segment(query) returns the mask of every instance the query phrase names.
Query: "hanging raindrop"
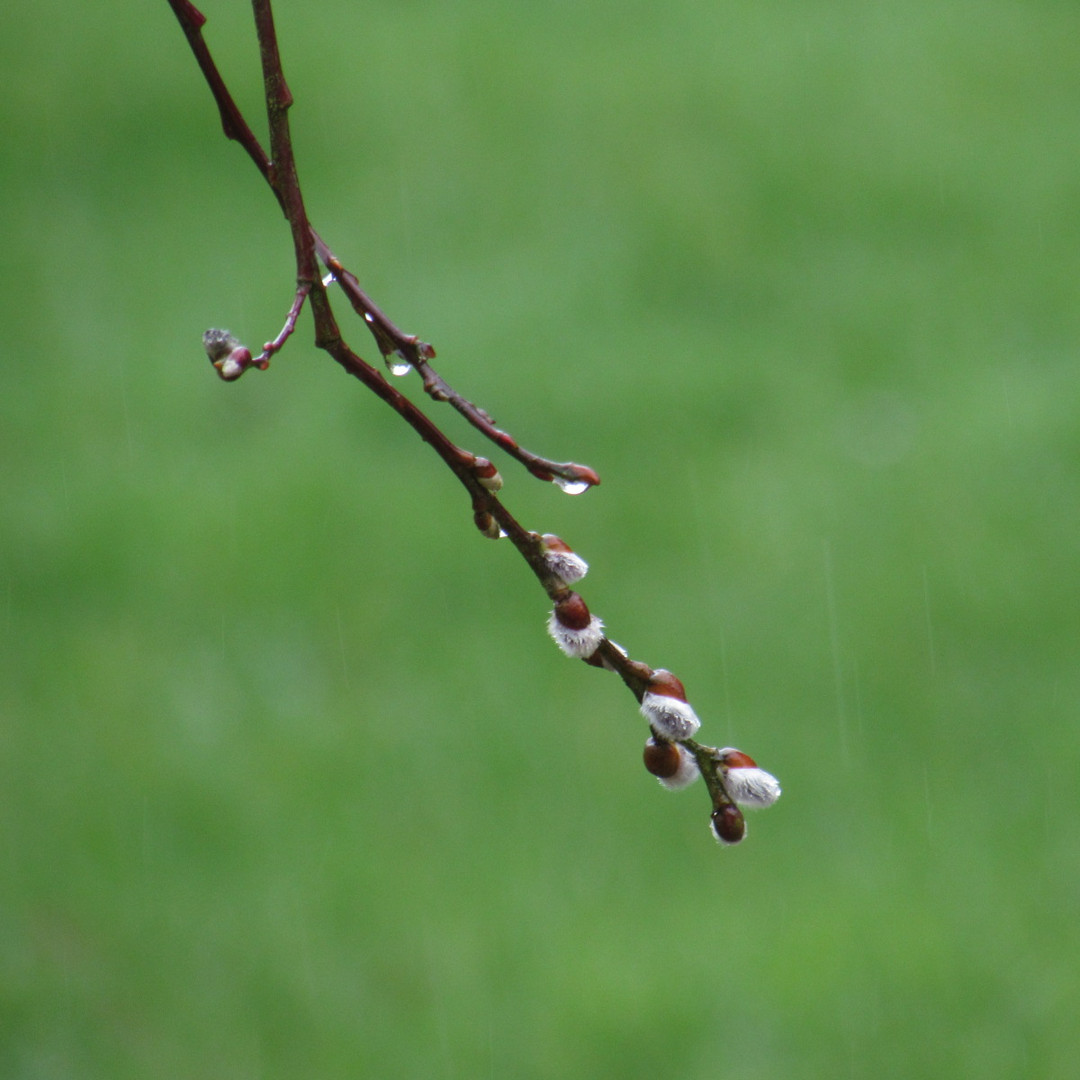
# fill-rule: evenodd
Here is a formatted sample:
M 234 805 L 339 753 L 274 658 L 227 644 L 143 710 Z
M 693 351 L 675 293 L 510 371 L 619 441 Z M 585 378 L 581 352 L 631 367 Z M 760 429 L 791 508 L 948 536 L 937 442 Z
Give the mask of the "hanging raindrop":
M 395 376 L 401 377 L 409 374 L 412 369 L 412 365 L 406 360 L 400 350 L 397 350 L 384 356 L 384 360 L 391 373 Z
M 559 476 L 555 476 L 552 481 L 565 492 L 568 494 L 575 495 L 585 492 L 591 485 L 585 481 L 567 478 Z

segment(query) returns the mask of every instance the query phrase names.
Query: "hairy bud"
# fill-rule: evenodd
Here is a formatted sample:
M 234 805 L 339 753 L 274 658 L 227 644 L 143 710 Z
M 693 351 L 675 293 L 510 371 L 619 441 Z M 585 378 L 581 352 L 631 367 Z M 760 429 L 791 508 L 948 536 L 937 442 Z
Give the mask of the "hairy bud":
M 738 804 L 756 808 L 768 807 L 777 801 L 781 794 L 781 789 L 776 777 L 757 767 L 753 759 L 743 752 L 733 748 L 724 748 L 718 752 L 718 759 L 722 767 L 724 784 L 730 797 Z
M 249 367 L 254 366 L 264 370 L 268 367 L 268 360 L 262 357 L 254 360 L 249 349 L 226 329 L 210 329 L 205 332 L 202 339 L 204 348 L 212 364 L 224 381 L 233 381 L 241 376 Z
M 556 603 L 548 622 L 548 631 L 564 654 L 573 658 L 586 659 L 594 653 L 603 639 L 603 622 L 598 618 L 591 615 L 585 602 L 579 594 L 571 592 Z
M 641 702 L 641 713 L 658 733 L 669 740 L 680 740 L 692 737 L 700 726 L 700 722 L 691 706 L 687 703 L 684 687 L 680 680 L 669 671 L 660 668 L 654 672 Z
M 575 583 L 584 577 L 588 570 L 588 563 L 578 555 L 559 537 L 553 534 L 545 534 L 540 538 L 545 561 L 551 573 L 568 585 Z
M 240 344 L 239 340 L 229 331 L 225 329 L 212 329 L 207 330 L 202 337 L 203 346 L 211 362 L 215 364 L 226 357 L 232 350 Z

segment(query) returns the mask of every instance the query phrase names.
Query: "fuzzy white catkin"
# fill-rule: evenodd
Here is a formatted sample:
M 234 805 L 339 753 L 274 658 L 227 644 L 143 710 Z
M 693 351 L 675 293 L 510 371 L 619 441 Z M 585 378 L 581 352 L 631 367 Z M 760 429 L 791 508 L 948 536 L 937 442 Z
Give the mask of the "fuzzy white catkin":
M 587 626 L 581 629 L 570 628 L 561 623 L 553 611 L 548 621 L 548 632 L 562 652 L 572 658 L 583 659 L 593 655 L 603 639 L 603 622 L 594 615 Z
M 544 559 L 550 571 L 568 585 L 581 580 L 586 574 L 588 570 L 588 563 L 576 553 L 551 550 L 544 553 Z
M 687 703 L 675 698 L 648 691 L 643 696 L 640 711 L 645 718 L 660 734 L 673 741 L 692 737 L 700 727 L 700 722 L 691 706 Z
M 781 788 L 775 777 L 760 768 L 752 767 L 737 767 L 726 770 L 725 782 L 729 795 L 737 804 L 760 808 L 771 806 L 781 796 Z

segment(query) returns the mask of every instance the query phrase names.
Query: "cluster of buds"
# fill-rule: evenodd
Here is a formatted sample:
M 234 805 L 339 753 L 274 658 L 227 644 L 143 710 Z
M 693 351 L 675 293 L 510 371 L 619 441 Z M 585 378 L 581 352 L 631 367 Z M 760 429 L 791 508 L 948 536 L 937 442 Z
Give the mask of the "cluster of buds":
M 230 331 L 223 329 L 209 329 L 202 335 L 203 346 L 213 366 L 224 381 L 235 381 L 249 368 L 254 366 L 264 371 L 269 365 L 269 360 L 264 354 L 254 359 L 248 348 L 242 344 Z
M 732 747 L 710 751 L 710 761 L 720 778 L 720 787 L 714 794 L 714 809 L 710 818 L 710 827 L 716 840 L 725 845 L 737 844 L 746 836 L 746 824 L 742 808 L 762 808 L 770 806 L 780 797 L 781 789 L 775 777 L 759 768 L 750 756 Z
M 602 620 L 589 616 L 587 621 L 588 610 L 580 596 L 570 592 L 567 597 L 558 602 L 549 620 L 549 632 L 564 653 L 606 670 L 616 670 L 609 659 L 598 647 L 604 639 Z M 554 534 L 547 533 L 537 537 L 533 534 L 549 573 L 562 587 L 569 587 L 585 577 L 589 569 L 588 563 L 560 537 Z M 607 639 L 607 648 L 626 658 L 626 649 Z M 579 636 L 581 631 L 586 632 L 583 639 Z
M 743 841 L 747 830 L 742 808 L 770 807 L 781 795 L 781 787 L 775 777 L 759 768 L 750 756 L 733 747 L 717 749 L 699 744 L 694 739 L 701 722 L 688 700 L 683 682 L 667 669 L 645 670 L 640 710 L 651 730 L 642 755 L 646 769 L 665 787 L 675 791 L 690 786 L 703 774 L 713 802 L 709 825 L 716 840 L 726 846 Z M 589 566 L 558 536 L 545 534 L 539 538 L 541 551 L 549 571 L 565 588 L 557 600 L 548 622 L 549 633 L 564 654 L 600 666 L 611 666 L 599 650 L 605 639 L 602 620 L 592 615 L 582 597 L 567 587 L 585 575 Z M 625 656 L 625 651 L 608 642 L 607 648 L 613 647 Z
M 751 757 L 738 749 L 729 747 L 718 750 L 700 745 L 692 740 L 701 723 L 686 698 L 683 683 L 668 670 L 655 670 L 642 697 L 641 712 L 650 724 L 651 735 L 646 743 L 643 756 L 646 769 L 667 789 L 678 790 L 692 784 L 705 769 L 708 773 L 706 779 L 713 801 L 710 828 L 716 840 L 725 845 L 739 843 L 746 835 L 746 824 L 741 807 L 759 808 L 772 805 L 780 796 L 781 788 L 775 777 L 759 768 Z
M 654 733 L 646 742 L 643 758 L 646 769 L 670 790 L 678 790 L 695 782 L 704 767 L 710 771 L 713 783 L 708 784 L 714 800 L 709 826 L 716 840 L 725 845 L 737 844 L 746 836 L 746 825 L 741 808 L 762 808 L 772 805 L 780 797 L 781 789 L 775 777 L 759 768 L 750 756 L 734 748 L 714 749 L 694 744 L 697 754 L 683 744 L 663 738 Z M 699 767 L 699 756 L 704 763 Z

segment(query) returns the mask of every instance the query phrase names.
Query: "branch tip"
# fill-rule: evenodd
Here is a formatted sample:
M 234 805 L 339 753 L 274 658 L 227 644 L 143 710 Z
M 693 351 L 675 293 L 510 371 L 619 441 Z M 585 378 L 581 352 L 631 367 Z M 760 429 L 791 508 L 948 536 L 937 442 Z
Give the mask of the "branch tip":
M 252 366 L 264 371 L 269 365 L 269 359 L 263 355 L 253 359 L 250 350 L 239 341 L 230 331 L 223 329 L 210 329 L 204 333 L 202 339 L 204 350 L 221 379 L 225 381 L 234 381 Z

